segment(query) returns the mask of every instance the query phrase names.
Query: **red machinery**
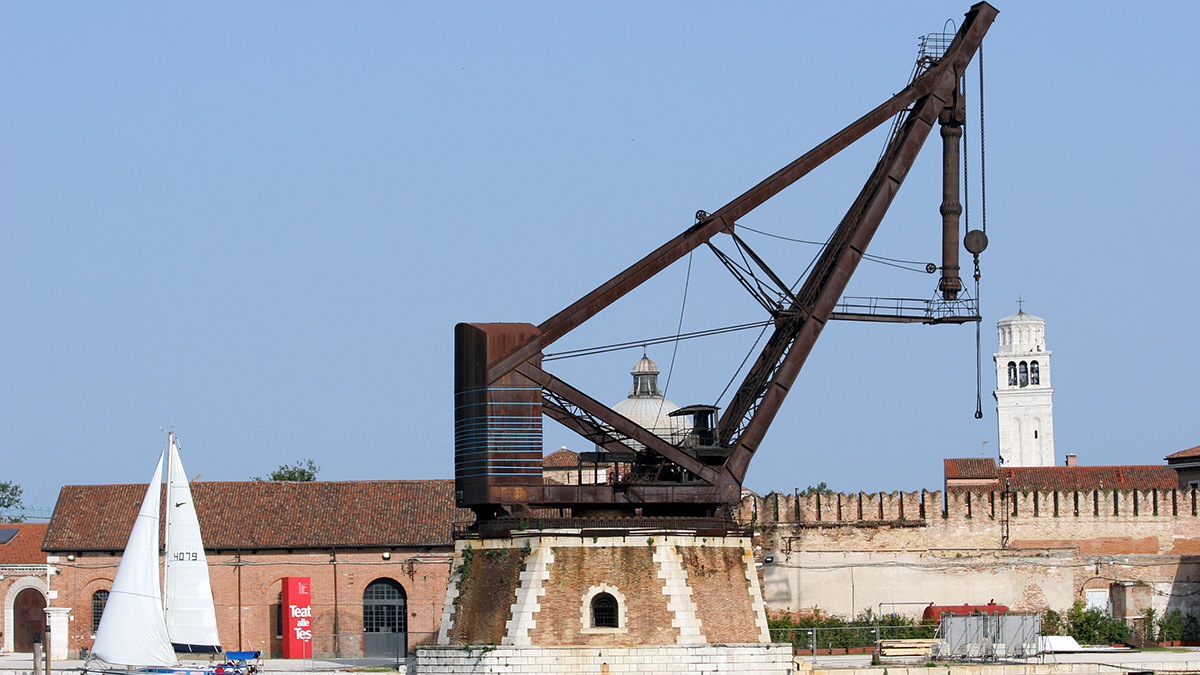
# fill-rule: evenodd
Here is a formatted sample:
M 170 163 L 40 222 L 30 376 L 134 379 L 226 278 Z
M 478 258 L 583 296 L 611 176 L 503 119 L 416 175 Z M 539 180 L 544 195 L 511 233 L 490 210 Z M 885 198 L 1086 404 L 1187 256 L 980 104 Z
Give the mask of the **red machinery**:
M 825 324 L 832 318 L 937 323 L 979 322 L 977 305 L 962 301 L 959 268 L 959 143 L 964 112 L 960 81 L 998 11 L 982 1 L 971 8 L 959 30 L 940 53 L 925 55 L 912 82 L 896 95 L 712 214 L 698 212 L 695 224 L 607 282 L 540 324 L 457 324 L 455 334 L 456 485 L 458 505 L 474 509 L 481 520 L 516 514 L 528 506 L 572 507 L 578 516 L 587 512 L 636 515 L 711 516 L 740 500 L 740 490 L 747 468 Z M 778 287 L 779 302 L 765 302 L 774 324 L 773 332 L 719 420 L 712 406 L 690 406 L 695 433 L 690 443 L 673 445 L 544 370 L 541 351 L 619 298 L 720 233 L 730 236 Z M 941 304 L 914 315 L 879 316 L 836 311 L 843 291 L 935 122 L 940 124 L 943 148 Z M 794 293 L 736 235 L 736 222 L 742 217 L 875 128 L 903 112 L 878 163 L 801 286 Z M 545 484 L 541 476 L 543 414 L 630 461 L 632 469 L 613 482 L 591 485 Z M 977 256 L 987 244 L 983 232 L 971 231 L 965 238 L 966 248 Z M 621 442 L 629 438 L 645 448 L 634 451 Z
M 1007 613 L 1009 608 L 1005 605 L 999 605 L 990 600 L 988 604 L 938 605 L 930 605 L 925 608 L 921 620 L 924 622 L 940 620 L 943 615 L 967 616 L 981 614 L 1002 614 Z

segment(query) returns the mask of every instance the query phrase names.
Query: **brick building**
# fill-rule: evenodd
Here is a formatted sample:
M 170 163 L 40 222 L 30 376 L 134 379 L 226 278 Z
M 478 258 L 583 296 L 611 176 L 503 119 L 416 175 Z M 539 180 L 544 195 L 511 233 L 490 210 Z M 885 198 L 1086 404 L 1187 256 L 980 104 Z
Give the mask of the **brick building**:
M 200 482 L 191 486 L 207 554 L 222 646 L 226 649 L 262 649 L 266 655 L 279 655 L 282 646 L 281 585 L 284 577 L 310 577 L 312 586 L 314 650 L 315 655 L 386 653 L 407 638 L 408 648 L 434 640 L 441 619 L 453 552 L 453 528 L 470 523 L 473 513 L 454 507 L 454 483 L 449 480 L 305 482 Z M 64 486 L 45 536 L 44 549 L 60 572 L 51 578 L 51 590 L 58 593 L 52 605 L 68 609 L 69 655 L 90 647 L 123 550 L 145 490 L 145 485 Z
M 1174 470 L 1177 474 L 1180 487 L 1200 487 L 1200 445 L 1168 455 L 1165 459 L 1168 463 L 1168 467 Z
M 44 610 L 47 604 L 47 570 L 46 557 L 40 548 L 47 529 L 46 523 L 0 523 L 0 599 L 3 603 L 0 612 L 3 618 L 0 651 L 9 652 L 17 651 L 30 652 L 36 635 L 40 637 L 46 618 Z

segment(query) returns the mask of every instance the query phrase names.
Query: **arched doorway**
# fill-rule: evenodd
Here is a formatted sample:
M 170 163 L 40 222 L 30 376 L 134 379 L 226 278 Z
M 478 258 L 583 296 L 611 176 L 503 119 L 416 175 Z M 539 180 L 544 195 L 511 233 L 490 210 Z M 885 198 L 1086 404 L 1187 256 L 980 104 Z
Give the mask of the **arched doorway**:
M 368 585 L 363 594 L 364 657 L 401 658 L 407 655 L 407 625 L 406 594 L 402 586 L 394 580 L 386 578 L 380 578 Z
M 14 600 L 13 613 L 14 651 L 28 653 L 33 651 L 33 647 L 36 635 L 39 642 L 46 622 L 46 600 L 41 591 L 35 588 L 26 588 L 18 593 Z

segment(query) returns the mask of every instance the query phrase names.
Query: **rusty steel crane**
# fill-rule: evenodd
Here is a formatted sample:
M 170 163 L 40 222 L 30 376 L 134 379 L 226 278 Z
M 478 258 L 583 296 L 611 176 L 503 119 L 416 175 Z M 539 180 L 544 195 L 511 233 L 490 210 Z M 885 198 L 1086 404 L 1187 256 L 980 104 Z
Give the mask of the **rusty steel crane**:
M 982 1 L 968 11 L 962 25 L 939 53 L 926 55 L 911 83 L 896 95 L 715 212 L 698 212 L 694 225 L 541 324 L 457 324 L 455 331 L 455 467 L 458 505 L 472 508 L 480 521 L 518 514 L 528 507 L 571 507 L 578 516 L 588 513 L 694 516 L 710 516 L 737 502 L 748 466 L 826 323 L 833 318 L 940 323 L 979 322 L 977 304 L 963 303 L 958 252 L 960 145 L 964 110 L 960 81 L 998 11 Z M 671 444 L 550 373 L 542 365 L 543 350 L 618 299 L 720 233 L 730 236 L 777 286 L 778 302 L 767 302 L 774 330 L 719 419 L 716 406 L 688 406 L 678 412 L 692 416 L 693 433 L 687 442 Z M 938 290 L 943 311 L 926 311 L 917 315 L 872 316 L 839 310 L 837 303 L 935 122 L 943 139 L 942 261 Z M 901 114 L 878 164 L 801 285 L 793 293 L 735 234 L 738 220 L 879 125 Z M 542 418 L 544 414 L 612 453 L 611 458 L 627 460 L 632 469 L 605 483 L 578 485 L 550 484 L 542 480 Z M 975 229 L 964 238 L 967 250 L 977 256 L 987 244 L 983 233 Z

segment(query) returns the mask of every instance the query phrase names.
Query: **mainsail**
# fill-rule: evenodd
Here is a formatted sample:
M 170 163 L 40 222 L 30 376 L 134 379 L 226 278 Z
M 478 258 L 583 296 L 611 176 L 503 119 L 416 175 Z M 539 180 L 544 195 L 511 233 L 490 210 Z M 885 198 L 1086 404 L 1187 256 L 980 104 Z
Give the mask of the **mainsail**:
M 160 457 L 126 546 L 97 631 L 92 652 L 98 659 L 111 664 L 135 666 L 173 666 L 178 664 L 163 618 L 163 607 L 160 590 L 159 559 L 159 521 L 163 462 L 167 452 Z
M 169 455 L 168 501 L 166 507 L 166 538 L 164 572 L 164 593 L 166 624 L 174 651 L 189 653 L 220 653 L 220 646 L 208 568 L 196 512 L 187 478 L 179 454 L 175 435 L 171 432 L 168 437 Z

